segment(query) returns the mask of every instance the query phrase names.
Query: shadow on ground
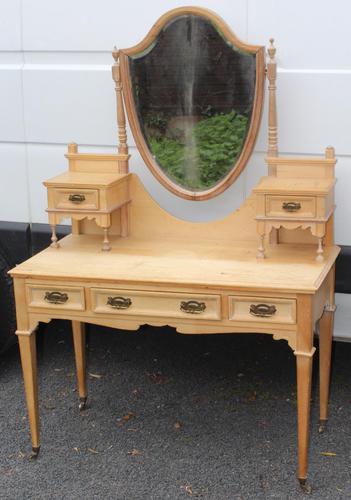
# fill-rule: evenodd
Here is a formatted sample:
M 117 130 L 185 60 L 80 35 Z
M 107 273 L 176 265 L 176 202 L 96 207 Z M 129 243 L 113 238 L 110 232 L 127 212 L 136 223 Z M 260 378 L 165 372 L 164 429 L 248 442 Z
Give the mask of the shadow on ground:
M 41 330 L 39 336 L 39 378 L 42 448 L 38 461 L 31 462 L 27 457 L 30 449 L 27 421 L 17 347 L 8 352 L 0 363 L 0 428 L 1 432 L 0 499 L 175 499 L 198 498 L 218 500 L 227 499 L 293 499 L 304 498 L 296 484 L 296 411 L 295 358 L 286 343 L 273 341 L 269 335 L 181 335 L 169 328 L 144 327 L 137 334 L 96 327 L 90 327 L 88 353 L 89 397 L 87 410 L 79 415 L 70 327 L 68 322 L 56 321 Z M 351 372 L 350 368 L 351 344 L 338 343 L 334 348 L 334 362 L 331 395 L 329 430 L 323 435 L 318 435 L 318 382 L 314 380 L 311 424 L 310 479 L 313 486 L 312 499 L 351 499 Z

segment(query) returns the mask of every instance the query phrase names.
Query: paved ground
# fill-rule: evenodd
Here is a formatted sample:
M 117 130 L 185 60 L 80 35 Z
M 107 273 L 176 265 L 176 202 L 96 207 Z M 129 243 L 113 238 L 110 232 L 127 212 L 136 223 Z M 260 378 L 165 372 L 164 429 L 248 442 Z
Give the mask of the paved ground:
M 234 499 L 304 499 L 296 484 L 296 405 L 294 356 L 284 341 L 274 342 L 269 336 L 249 335 L 186 336 L 177 334 L 171 329 L 146 328 L 136 334 L 91 327 L 89 339 L 89 406 L 83 414 L 78 413 L 71 339 L 68 322 L 54 322 L 40 335 L 39 356 L 40 405 L 42 420 L 42 451 L 37 461 L 32 462 L 26 457 L 30 449 L 19 362 L 16 347 L 0 362 L 0 430 L 1 434 L 0 499 L 130 499 L 134 500 L 199 498 L 215 500 Z M 318 436 L 318 383 L 313 386 L 312 439 L 310 454 L 310 479 L 314 489 L 311 497 L 317 499 L 351 499 L 351 344 L 339 344 L 335 346 L 331 404 L 331 419 L 328 433 Z M 336 456 L 325 456 L 322 452 L 334 452 Z

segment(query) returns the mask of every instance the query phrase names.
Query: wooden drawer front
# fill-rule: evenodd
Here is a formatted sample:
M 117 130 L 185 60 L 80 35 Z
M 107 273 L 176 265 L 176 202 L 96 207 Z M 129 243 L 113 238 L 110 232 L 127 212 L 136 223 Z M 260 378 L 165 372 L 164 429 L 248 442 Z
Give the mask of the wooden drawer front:
M 78 310 L 80 311 L 85 310 L 84 289 L 83 287 L 59 287 L 55 286 L 51 287 L 46 285 L 27 285 L 27 292 L 28 306 L 38 308 L 46 308 L 62 310 Z
M 266 198 L 266 216 L 274 217 L 295 218 L 297 219 L 302 218 L 312 218 L 316 216 L 316 201 L 315 197 L 303 197 L 267 195 Z
M 229 319 L 234 321 L 278 323 L 285 323 L 296 324 L 296 301 L 293 299 L 280 299 L 265 297 L 229 296 Z
M 77 210 L 75 209 L 84 210 L 99 210 L 99 191 L 92 189 L 77 189 L 57 188 L 53 190 L 53 194 L 54 208 L 66 210 Z
M 91 289 L 92 301 L 92 309 L 95 313 L 160 317 L 186 318 L 192 320 L 221 320 L 220 296 L 214 295 L 182 294 L 183 293 L 161 292 L 136 291 L 109 289 L 96 289 Z

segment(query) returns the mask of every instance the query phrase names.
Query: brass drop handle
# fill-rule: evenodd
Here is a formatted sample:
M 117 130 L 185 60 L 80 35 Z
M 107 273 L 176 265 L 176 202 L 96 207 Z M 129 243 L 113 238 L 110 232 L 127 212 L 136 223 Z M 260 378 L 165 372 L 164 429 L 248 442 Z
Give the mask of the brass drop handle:
M 44 300 L 52 304 L 63 304 L 67 302 L 68 300 L 68 294 L 57 291 L 54 291 L 50 292 L 46 292 L 44 298 Z
M 258 304 L 251 304 L 250 307 L 250 314 L 257 317 L 269 317 L 273 316 L 276 312 L 277 310 L 275 306 L 273 305 L 266 304 L 262 303 Z
M 199 302 L 194 300 L 189 300 L 191 301 L 182 301 L 180 304 L 180 310 L 186 313 L 195 314 L 199 314 L 205 311 L 207 305 L 203 302 Z
M 74 202 L 72 203 L 77 203 L 77 204 L 81 203 L 85 201 L 85 195 L 81 194 L 70 194 L 69 197 L 69 201 Z
M 282 207 L 282 209 L 287 211 L 290 212 L 295 212 L 301 209 L 301 203 L 299 202 L 283 202 Z
M 129 298 L 127 298 L 119 296 L 114 297 L 110 296 L 107 300 L 107 305 L 115 309 L 128 309 L 132 304 L 132 300 Z

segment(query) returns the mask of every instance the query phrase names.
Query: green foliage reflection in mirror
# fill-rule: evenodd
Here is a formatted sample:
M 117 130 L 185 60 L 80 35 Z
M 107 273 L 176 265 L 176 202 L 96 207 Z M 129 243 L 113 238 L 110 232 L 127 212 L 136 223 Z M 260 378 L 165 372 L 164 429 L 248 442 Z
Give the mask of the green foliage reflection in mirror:
M 234 169 L 243 149 L 251 123 L 255 97 L 256 73 L 256 54 L 237 48 L 224 37 L 219 29 L 209 19 L 193 14 L 186 14 L 174 18 L 163 27 L 148 48 L 139 53 L 129 56 L 129 69 L 136 112 L 144 140 L 156 164 L 171 181 L 183 188 L 196 192 L 208 190 L 220 182 Z

